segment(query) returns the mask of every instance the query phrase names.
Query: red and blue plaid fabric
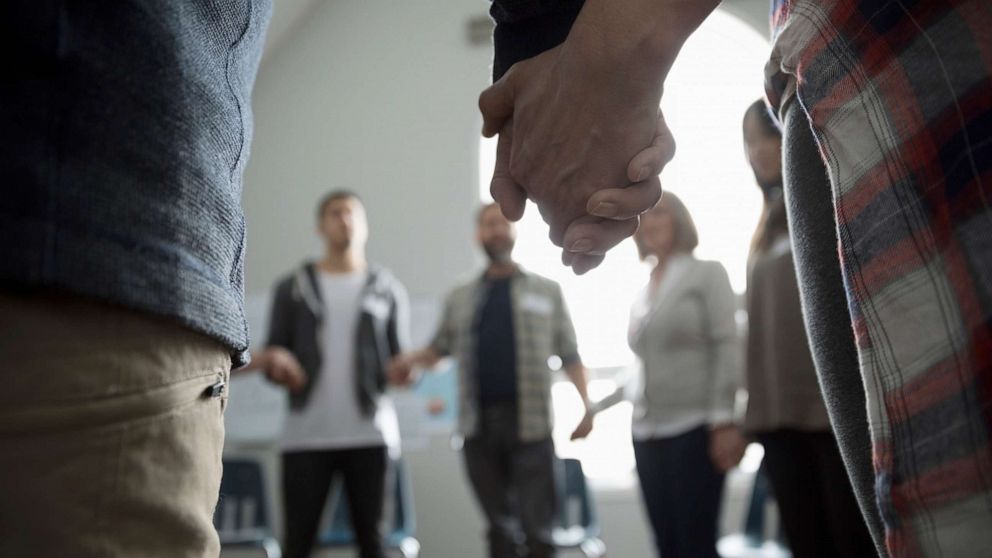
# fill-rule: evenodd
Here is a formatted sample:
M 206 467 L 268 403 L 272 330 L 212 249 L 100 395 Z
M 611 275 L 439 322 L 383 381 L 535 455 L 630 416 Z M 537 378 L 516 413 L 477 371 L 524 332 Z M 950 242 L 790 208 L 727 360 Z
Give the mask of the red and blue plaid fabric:
M 808 115 L 832 184 L 843 274 L 868 402 L 878 504 L 886 531 L 886 545 L 892 556 L 992 556 L 992 220 L 992 4 L 989 0 L 819 1 L 775 1 L 772 7 L 773 53 L 766 72 L 768 100 L 776 110 L 795 100 Z

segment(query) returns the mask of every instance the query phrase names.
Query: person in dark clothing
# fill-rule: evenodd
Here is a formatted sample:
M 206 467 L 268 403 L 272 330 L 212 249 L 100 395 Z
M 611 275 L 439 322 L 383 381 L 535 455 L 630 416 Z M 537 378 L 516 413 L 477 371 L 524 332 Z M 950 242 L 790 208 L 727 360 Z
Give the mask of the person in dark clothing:
M 387 270 L 367 263 L 365 253 L 368 226 L 363 205 L 354 193 L 338 191 L 328 194 L 318 206 L 318 227 L 327 248 L 322 260 L 305 264 L 277 285 L 270 318 L 269 349 L 283 348 L 295 354 L 306 373 L 305 383 L 270 375 L 271 380 L 285 383 L 290 390 L 291 409 L 282 437 L 286 557 L 305 558 L 311 552 L 334 474 L 342 476 L 361 558 L 383 557 L 381 526 L 390 449 L 398 453 L 399 435 L 395 412 L 385 392 L 387 361 L 405 347 L 408 328 L 408 303 L 404 288 Z

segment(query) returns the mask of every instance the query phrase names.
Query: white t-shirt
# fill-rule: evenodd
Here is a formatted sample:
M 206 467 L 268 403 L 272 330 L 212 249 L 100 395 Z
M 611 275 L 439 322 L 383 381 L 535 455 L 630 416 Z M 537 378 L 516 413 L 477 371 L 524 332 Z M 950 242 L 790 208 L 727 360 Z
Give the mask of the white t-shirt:
M 363 414 L 357 397 L 355 361 L 356 336 L 362 292 L 368 276 L 366 272 L 343 273 L 318 272 L 317 277 L 324 308 L 323 327 L 317 332 L 322 363 L 321 373 L 315 380 L 309 400 L 303 409 L 290 411 L 285 423 L 282 450 L 310 450 L 346 449 L 394 444 L 393 433 L 399 430 L 394 408 L 385 396 L 381 397 L 375 417 L 369 417 Z

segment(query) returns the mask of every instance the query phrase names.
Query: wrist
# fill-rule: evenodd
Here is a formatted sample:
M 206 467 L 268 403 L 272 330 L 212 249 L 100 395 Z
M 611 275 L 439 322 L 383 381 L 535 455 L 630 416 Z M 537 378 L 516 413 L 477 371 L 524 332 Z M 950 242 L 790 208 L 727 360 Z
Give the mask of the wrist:
M 618 5 L 617 0 L 587 0 L 564 44 L 569 48 L 579 49 L 580 58 L 589 69 L 616 72 L 618 65 L 624 68 L 625 78 L 660 84 L 664 79 L 686 39 L 719 4 L 719 0 L 626 0 Z
M 252 354 L 252 364 L 258 369 L 262 370 L 267 376 L 271 365 L 271 359 L 270 348 L 266 347 L 260 351 Z
M 424 368 L 429 361 L 429 357 L 430 353 L 429 350 L 422 350 L 412 354 L 407 364 L 412 368 Z
M 603 400 L 597 401 L 586 401 L 586 413 L 595 415 L 603 410 Z

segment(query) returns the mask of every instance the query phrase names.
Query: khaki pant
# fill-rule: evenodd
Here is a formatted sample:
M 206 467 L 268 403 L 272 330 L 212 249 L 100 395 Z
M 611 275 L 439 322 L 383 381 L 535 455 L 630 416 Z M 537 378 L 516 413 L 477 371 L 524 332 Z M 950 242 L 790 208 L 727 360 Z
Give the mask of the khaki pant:
M 89 557 L 216 557 L 220 546 L 211 521 L 221 478 L 224 397 L 211 393 L 210 387 L 227 380 L 231 364 L 227 350 L 218 343 L 171 322 L 66 295 L 0 291 L 0 557 L 84 558 Z

